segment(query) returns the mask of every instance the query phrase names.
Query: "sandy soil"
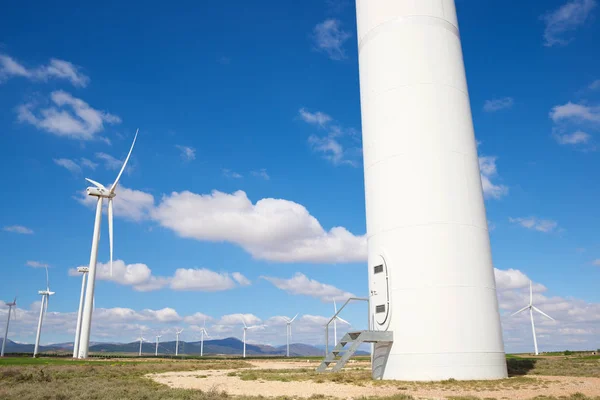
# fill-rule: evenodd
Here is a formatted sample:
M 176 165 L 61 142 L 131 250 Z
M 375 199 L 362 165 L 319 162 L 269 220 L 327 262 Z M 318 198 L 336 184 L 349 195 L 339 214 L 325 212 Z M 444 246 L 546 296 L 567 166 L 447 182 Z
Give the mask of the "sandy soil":
M 364 396 L 388 396 L 398 394 L 405 394 L 424 399 L 444 399 L 455 396 L 474 396 L 480 398 L 512 399 L 527 400 L 540 395 L 557 396 L 567 396 L 578 392 L 590 396 L 600 396 L 600 378 L 562 377 L 530 376 L 532 382 L 513 384 L 508 379 L 505 384 L 490 385 L 474 383 L 465 387 L 455 384 L 442 385 L 438 384 L 388 382 L 362 386 L 330 382 L 318 383 L 310 381 L 295 381 L 287 382 L 258 380 L 242 381 L 236 376 L 226 376 L 233 370 L 218 370 L 204 371 L 174 372 L 148 375 L 151 379 L 174 388 L 197 389 L 207 391 L 213 389 L 226 392 L 231 395 L 240 395 L 273 397 L 280 396 L 304 398 L 316 395 L 346 399 L 352 399 Z M 304 361 L 286 362 L 262 361 L 250 361 L 254 369 L 279 369 L 316 368 L 319 364 L 315 361 Z M 369 368 L 368 364 L 358 363 L 351 367 L 363 366 Z

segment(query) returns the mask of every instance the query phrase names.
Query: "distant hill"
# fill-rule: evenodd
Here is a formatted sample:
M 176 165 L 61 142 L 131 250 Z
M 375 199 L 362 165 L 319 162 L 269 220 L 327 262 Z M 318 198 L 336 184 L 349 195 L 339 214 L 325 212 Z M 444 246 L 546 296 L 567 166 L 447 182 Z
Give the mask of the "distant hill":
M 236 338 L 230 337 L 229 338 L 204 341 L 204 355 L 241 355 L 243 351 L 243 342 Z M 128 353 L 137 354 L 139 350 L 139 342 L 123 343 L 109 343 L 91 342 L 90 347 L 90 353 Z M 247 356 L 286 356 L 286 345 L 276 347 L 265 345 L 246 344 L 246 352 Z M 290 344 L 290 356 L 298 357 L 307 356 L 324 356 L 324 348 L 298 343 Z M 7 339 L 5 353 L 33 353 L 34 345 L 17 343 Z M 189 342 L 179 341 L 179 354 L 194 355 L 200 355 L 201 342 Z M 53 344 L 46 346 L 40 346 L 40 352 L 73 352 L 73 342 Z M 176 341 L 159 342 L 158 354 L 163 355 L 175 355 Z M 155 351 L 155 343 L 145 341 L 142 346 L 142 353 L 146 355 L 153 355 Z M 368 355 L 369 353 L 360 350 L 356 355 Z M 0 337 L 0 345 L 2 340 Z

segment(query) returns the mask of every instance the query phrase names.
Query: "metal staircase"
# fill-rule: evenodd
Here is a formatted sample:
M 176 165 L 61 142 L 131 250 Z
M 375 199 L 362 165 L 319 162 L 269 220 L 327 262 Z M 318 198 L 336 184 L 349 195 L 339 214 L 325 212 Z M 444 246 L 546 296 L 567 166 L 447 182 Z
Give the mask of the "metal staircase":
M 393 340 L 393 333 L 389 331 L 365 331 L 347 332 L 331 352 L 327 354 L 325 358 L 316 370 L 318 372 L 337 372 L 341 370 L 357 350 L 362 343 L 381 343 L 386 342 L 391 343 Z

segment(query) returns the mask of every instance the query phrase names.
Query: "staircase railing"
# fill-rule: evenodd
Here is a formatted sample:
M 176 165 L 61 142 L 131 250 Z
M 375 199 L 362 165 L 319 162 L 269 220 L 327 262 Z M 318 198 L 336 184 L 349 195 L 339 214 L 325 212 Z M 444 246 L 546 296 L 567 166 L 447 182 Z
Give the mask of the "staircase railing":
M 329 353 L 328 349 L 329 345 L 329 326 L 330 324 L 351 301 L 366 301 L 369 305 L 369 310 L 367 320 L 367 329 L 370 329 L 370 321 L 371 321 L 369 316 L 370 312 L 370 299 L 361 297 L 350 297 L 346 301 L 338 310 L 329 320 L 325 325 L 325 355 L 327 356 Z

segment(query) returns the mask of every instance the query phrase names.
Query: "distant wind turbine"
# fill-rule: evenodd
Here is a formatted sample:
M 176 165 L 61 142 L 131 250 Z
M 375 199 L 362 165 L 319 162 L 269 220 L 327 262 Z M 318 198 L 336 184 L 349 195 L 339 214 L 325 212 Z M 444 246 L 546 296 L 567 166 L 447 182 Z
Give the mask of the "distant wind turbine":
M 534 320 L 533 313 L 534 310 L 541 314 L 547 318 L 554 321 L 554 319 L 533 305 L 533 299 L 532 284 L 531 280 L 529 285 L 530 291 L 530 299 L 529 304 L 511 315 L 514 316 L 524 311 L 529 310 L 531 322 L 535 351 L 535 355 L 539 355 L 538 348 L 537 340 L 535 330 Z
M 16 295 L 12 303 L 6 303 L 6 304 L 9 308 L 7 320 L 5 333 L 0 353 L 0 357 L 4 357 L 5 351 L 5 347 L 7 340 L 11 315 L 12 307 L 15 307 L 14 319 L 16 319 L 16 300 L 17 298 Z
M 337 336 L 337 321 L 339 321 L 348 325 L 352 325 L 349 322 L 343 319 L 338 316 L 337 315 L 333 321 L 334 331 L 334 338 L 335 342 L 334 345 L 337 345 L 338 341 Z M 337 314 L 337 307 L 335 299 L 333 300 L 334 308 L 334 315 Z
M 286 322 L 286 342 L 287 346 L 286 355 L 288 357 L 290 357 L 290 342 L 292 334 L 291 327 L 291 325 L 296 318 L 297 318 L 298 314 L 296 314 L 291 320 L 287 317 L 282 317 Z
M 180 335 L 183 331 L 183 329 L 179 330 L 178 331 L 176 327 L 175 331 L 176 335 L 176 347 L 175 356 L 178 356 L 178 352 L 179 338 Z
M 163 336 L 159 335 L 156 335 L 156 341 L 155 356 L 159 355 L 158 354 L 159 339 Z
M 246 331 L 249 329 L 264 328 L 265 326 L 266 325 L 261 325 L 247 326 L 244 319 L 242 317 L 241 319 L 244 325 L 243 334 L 243 358 L 247 357 L 246 356 Z
M 201 333 L 201 350 L 200 355 L 202 358 L 203 354 L 204 336 L 205 336 L 205 334 L 208 339 L 210 337 L 205 327 L 206 325 L 206 318 L 204 318 L 204 324 L 202 328 L 200 329 Z
M 139 349 L 139 355 L 141 358 L 142 352 L 142 347 L 143 341 L 147 340 L 144 338 L 143 337 L 141 333 L 140 332 L 140 337 L 138 339 L 140 343 L 138 344 L 140 344 Z
M 55 292 L 51 292 L 49 288 L 49 283 L 48 270 L 45 266 L 47 282 L 46 290 L 38 291 L 38 292 L 42 297 L 41 307 L 36 337 L 36 339 L 33 356 L 34 358 L 38 353 L 42 324 L 44 316 L 47 311 L 48 304 L 50 296 L 55 294 Z
M 89 275 L 86 290 L 85 297 L 78 352 L 78 358 L 87 358 L 89 349 L 95 285 L 96 269 L 102 212 L 103 200 L 108 198 L 108 223 L 109 237 L 110 259 L 110 271 L 112 277 L 113 257 L 113 200 L 116 195 L 115 191 L 121 176 L 125 169 L 130 157 L 136 141 L 139 129 L 135 133 L 134 139 L 128 154 L 118 175 L 115 181 L 109 189 L 97 182 L 87 178 L 85 179 L 95 186 L 86 188 L 88 196 L 97 197 L 96 210 L 91 252 L 89 266 Z

